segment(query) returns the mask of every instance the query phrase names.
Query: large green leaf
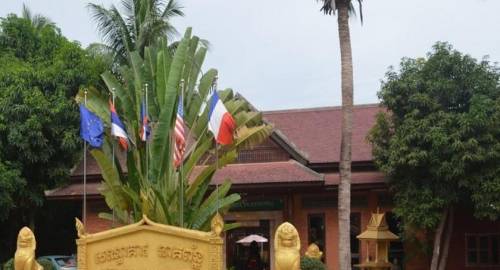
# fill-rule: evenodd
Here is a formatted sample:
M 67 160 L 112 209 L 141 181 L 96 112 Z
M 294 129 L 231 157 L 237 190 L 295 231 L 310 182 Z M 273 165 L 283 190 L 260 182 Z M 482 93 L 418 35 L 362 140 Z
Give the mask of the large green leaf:
M 130 53 L 129 65 L 116 68 L 117 75 L 108 72 L 102 75 L 108 89 L 115 89 L 117 110 L 126 126 L 131 139 L 134 143 L 126 154 L 126 170 L 122 170 L 118 159 L 112 160 L 111 141 L 109 131 L 106 132 L 106 139 L 103 148 L 93 150 L 93 155 L 102 170 L 104 180 L 101 191 L 108 205 L 120 215 L 119 219 L 124 222 L 138 221 L 144 213 L 157 222 L 204 230 L 209 228 L 211 218 L 218 212 L 223 213 L 228 211 L 230 205 L 241 198 L 236 194 L 228 195 L 231 184 L 229 180 L 220 185 L 219 189 L 211 190 L 210 186 L 214 175 L 217 170 L 236 160 L 240 149 L 251 147 L 260 143 L 270 134 L 272 128 L 262 123 L 262 114 L 252 111 L 252 106 L 244 99 L 234 94 L 231 89 L 219 90 L 219 95 L 235 119 L 237 124 L 234 144 L 216 148 L 212 135 L 207 128 L 208 121 L 206 101 L 217 75 L 217 70 L 211 68 L 200 77 L 202 64 L 206 54 L 206 48 L 200 46 L 198 37 L 191 37 L 191 30 L 188 29 L 182 40 L 176 44 L 174 54 L 170 52 L 164 39 L 144 50 L 144 58 L 139 53 Z M 180 172 L 173 164 L 173 127 L 175 122 L 181 79 L 184 79 L 184 120 L 187 126 L 185 135 L 190 143 L 186 150 L 182 170 L 182 176 L 184 189 L 180 188 Z M 109 125 L 108 95 L 91 88 L 87 100 L 87 106 Z M 151 120 L 152 137 L 147 144 L 139 140 L 139 132 L 141 120 L 139 113 L 145 84 L 148 84 L 148 113 Z M 180 205 L 184 205 L 184 224 L 179 224 Z M 83 102 L 83 95 L 81 90 L 77 96 L 77 102 Z M 182 189 L 185 195 L 180 196 Z
M 181 42 L 175 53 L 169 73 L 166 90 L 164 98 L 164 103 L 161 108 L 158 125 L 156 131 L 153 135 L 151 146 L 152 153 L 155 158 L 153 159 L 154 169 L 154 174 L 157 178 L 165 173 L 168 166 L 171 166 L 171 154 L 164 154 L 167 153 L 171 153 L 171 131 L 173 123 L 175 108 L 177 101 L 179 85 L 182 73 L 189 41 L 187 34 L 190 30 L 186 31 L 186 35 Z

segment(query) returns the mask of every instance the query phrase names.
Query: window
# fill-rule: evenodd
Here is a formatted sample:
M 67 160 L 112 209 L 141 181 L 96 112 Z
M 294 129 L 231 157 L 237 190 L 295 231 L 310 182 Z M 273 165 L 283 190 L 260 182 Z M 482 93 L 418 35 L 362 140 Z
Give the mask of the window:
M 467 234 L 466 237 L 466 258 L 468 266 L 496 266 L 500 265 L 500 250 L 499 246 L 500 242 L 500 234 Z
M 326 254 L 325 249 L 325 221 L 324 214 L 311 214 L 308 218 L 308 236 L 309 244 L 315 243 L 320 249 L 323 253 L 324 255 Z M 323 261 L 325 257 L 326 256 L 323 256 Z
M 357 240 L 357 234 L 358 236 L 361 232 L 361 213 L 357 212 L 351 212 L 350 219 L 350 231 L 351 253 L 351 263 L 352 265 L 361 263 L 360 262 L 360 242 L 358 238 Z

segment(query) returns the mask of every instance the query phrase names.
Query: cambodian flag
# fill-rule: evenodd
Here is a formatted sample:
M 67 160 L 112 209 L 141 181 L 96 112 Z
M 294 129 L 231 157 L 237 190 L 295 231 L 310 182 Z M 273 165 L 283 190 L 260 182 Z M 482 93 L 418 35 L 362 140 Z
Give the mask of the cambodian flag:
M 140 139 L 143 141 L 147 141 L 150 135 L 149 119 L 148 117 L 146 104 L 147 103 L 143 102 L 141 108 L 141 120 L 142 122 L 140 132 Z
M 128 136 L 124 125 L 119 118 L 113 103 L 110 100 L 109 104 L 111 113 L 111 135 L 117 137 L 120 145 L 123 149 L 127 150 L 128 148 Z
M 208 115 L 209 121 L 209 129 L 214 135 L 214 137 L 219 144 L 224 145 L 230 145 L 233 141 L 233 132 L 236 127 L 236 123 L 232 116 L 227 110 L 223 103 L 218 96 L 217 91 L 214 91 L 210 103 L 209 111 Z

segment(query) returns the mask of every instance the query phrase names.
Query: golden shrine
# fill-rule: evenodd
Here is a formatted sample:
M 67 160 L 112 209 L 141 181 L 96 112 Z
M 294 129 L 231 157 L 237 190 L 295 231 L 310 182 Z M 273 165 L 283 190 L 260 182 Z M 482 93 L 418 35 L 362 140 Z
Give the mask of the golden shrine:
M 387 270 L 392 268 L 392 264 L 389 262 L 388 255 L 390 242 L 400 239 L 399 237 L 390 231 L 385 218 L 385 213 L 379 213 L 377 210 L 377 213 L 373 213 L 366 230 L 356 237 L 362 241 L 362 245 L 366 243 L 367 254 L 366 261 L 360 264 L 354 265 L 362 270 Z
M 221 217 L 216 215 L 212 224 L 212 232 L 206 232 L 187 229 L 156 223 L 150 220 L 145 215 L 139 222 L 121 227 L 94 234 L 87 234 L 82 223 L 77 218 L 76 225 L 79 239 L 77 239 L 77 261 L 79 270 L 116 270 L 120 269 L 135 270 L 145 269 L 152 270 L 223 270 L 223 241 L 220 235 L 221 230 L 220 223 Z

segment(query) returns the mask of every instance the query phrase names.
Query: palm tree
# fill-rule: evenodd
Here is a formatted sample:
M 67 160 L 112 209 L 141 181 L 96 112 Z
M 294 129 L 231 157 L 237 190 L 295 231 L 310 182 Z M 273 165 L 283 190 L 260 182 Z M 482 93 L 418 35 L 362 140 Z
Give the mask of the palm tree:
M 22 18 L 23 18 L 29 21 L 34 28 L 38 31 L 42 29 L 47 26 L 55 28 L 55 23 L 53 22 L 48 18 L 40 14 L 32 14 L 28 7 L 24 4 L 23 5 L 22 14 Z
M 339 269 L 344 270 L 351 270 L 350 229 L 351 172 L 352 109 L 353 111 L 353 72 L 352 55 L 349 25 L 349 15 L 354 13 L 355 10 L 352 4 L 352 0 L 321 0 L 323 5 L 321 9 L 326 15 L 334 15 L 338 10 L 338 16 L 337 16 L 341 58 L 341 80 L 342 102 L 342 124 L 341 141 L 340 164 L 339 168 L 340 174 L 340 181 L 338 195 L 338 207 L 339 239 L 338 247 L 339 255 Z M 357 0 L 359 4 L 361 22 L 363 20 L 362 11 L 362 0 Z
M 130 52 L 137 51 L 141 57 L 143 57 L 145 47 L 152 45 L 155 40 L 160 37 L 171 39 L 177 32 L 170 22 L 173 17 L 184 15 L 179 5 L 176 0 L 170 0 L 166 1 L 160 0 L 122 0 L 123 15 L 113 4 L 109 9 L 97 4 L 89 3 L 88 6 L 94 19 L 97 23 L 97 27 L 104 40 L 106 47 L 114 53 L 115 62 L 122 64 L 125 63 L 130 63 Z

